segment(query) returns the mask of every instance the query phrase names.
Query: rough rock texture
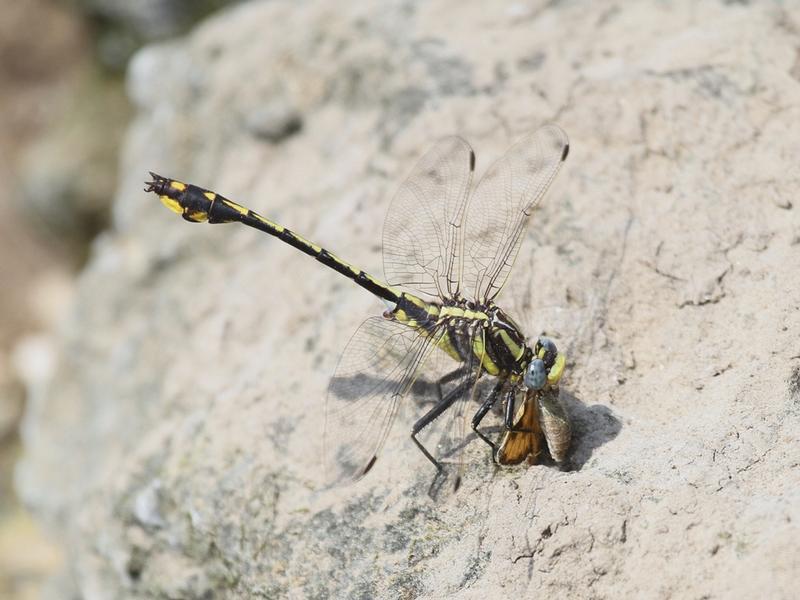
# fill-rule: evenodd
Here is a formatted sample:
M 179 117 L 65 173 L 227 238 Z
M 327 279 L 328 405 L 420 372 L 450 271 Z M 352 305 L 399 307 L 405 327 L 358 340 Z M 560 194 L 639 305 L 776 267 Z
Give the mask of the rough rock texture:
M 125 148 L 113 230 L 99 240 L 80 283 L 79 301 L 62 332 L 61 366 L 51 384 L 32 391 L 17 485 L 26 500 L 60 532 L 72 561 L 53 595 L 92 598 L 511 597 L 790 598 L 800 573 L 800 346 L 800 233 L 797 166 L 800 155 L 800 13 L 776 5 L 731 3 L 512 3 L 490 9 L 444 0 L 418 3 L 253 3 L 214 17 L 180 42 L 144 49 L 130 67 L 130 93 L 139 109 Z M 498 470 L 478 440 L 467 446 L 468 469 L 460 492 L 429 498 L 432 469 L 405 436 L 418 407 L 405 412 L 372 473 L 345 489 L 319 490 L 323 396 L 340 348 L 365 315 L 383 310 L 367 293 L 275 240 L 240 227 L 188 226 L 140 191 L 148 168 L 218 189 L 380 275 L 380 228 L 390 197 L 419 154 L 441 135 L 460 132 L 477 148 L 478 172 L 523 132 L 553 119 L 572 137 L 571 157 L 534 221 L 503 303 L 535 332 L 546 328 L 571 355 L 564 391 L 576 435 L 569 469 L 549 465 Z

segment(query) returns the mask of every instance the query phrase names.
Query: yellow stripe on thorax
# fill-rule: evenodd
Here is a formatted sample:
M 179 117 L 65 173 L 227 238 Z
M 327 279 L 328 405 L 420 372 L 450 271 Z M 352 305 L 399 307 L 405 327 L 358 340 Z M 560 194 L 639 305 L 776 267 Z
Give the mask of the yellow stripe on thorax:
M 449 332 L 445 332 L 442 336 L 438 343 L 438 347 L 450 356 L 450 357 L 459 362 L 461 361 L 461 357 L 456 350 L 451 341 Z
M 499 367 L 491 359 L 486 350 L 483 338 L 482 336 L 475 336 L 473 343 L 473 353 L 481 362 L 483 369 L 487 371 L 491 375 L 498 375 L 500 371 Z
M 500 329 L 498 333 L 502 341 L 506 346 L 509 350 L 513 358 L 517 361 L 521 358 L 524 353 L 525 349 L 521 346 L 512 340 L 507 331 Z

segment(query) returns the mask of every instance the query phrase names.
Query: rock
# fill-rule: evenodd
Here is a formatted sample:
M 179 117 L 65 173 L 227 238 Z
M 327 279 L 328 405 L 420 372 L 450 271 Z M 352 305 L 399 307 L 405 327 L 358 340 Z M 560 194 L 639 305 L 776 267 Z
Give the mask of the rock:
M 74 309 L 61 331 L 56 373 L 28 405 L 23 430 L 25 452 L 17 472 L 17 490 L 40 518 L 58 532 L 69 561 L 59 597 L 498 597 L 792 597 L 800 565 L 797 367 L 800 286 L 796 212 L 747 187 L 758 180 L 797 196 L 798 84 L 793 80 L 798 14 L 764 5 L 669 3 L 539 3 L 535 8 L 494 11 L 449 0 L 401 4 L 253 2 L 220 14 L 197 27 L 186 39 L 147 48 L 133 62 L 129 84 L 139 112 L 127 135 L 112 229 L 98 240 L 80 281 Z M 365 478 L 348 488 L 320 488 L 325 388 L 340 350 L 362 319 L 385 308 L 350 283 L 276 240 L 237 226 L 189 226 L 141 191 L 149 169 L 214 189 L 292 228 L 378 276 L 380 231 L 389 201 L 418 156 L 442 136 L 458 132 L 474 144 L 478 175 L 518 137 L 551 119 L 571 135 L 570 157 L 534 219 L 501 305 L 529 307 L 513 317 L 537 322 L 537 308 L 562 304 L 566 315 L 555 342 L 570 356 L 561 386 L 574 431 L 568 465 L 495 470 L 486 445 L 471 440 L 460 491 L 428 497 L 434 472 L 406 435 L 423 407 L 407 402 L 378 462 Z M 266 141 L 243 125 L 242 115 L 277 98 L 303 123 L 292 136 Z
M 298 114 L 283 102 L 278 101 L 266 105 L 253 108 L 244 117 L 245 126 L 253 135 L 266 141 L 277 142 L 297 132 L 301 127 L 301 120 Z

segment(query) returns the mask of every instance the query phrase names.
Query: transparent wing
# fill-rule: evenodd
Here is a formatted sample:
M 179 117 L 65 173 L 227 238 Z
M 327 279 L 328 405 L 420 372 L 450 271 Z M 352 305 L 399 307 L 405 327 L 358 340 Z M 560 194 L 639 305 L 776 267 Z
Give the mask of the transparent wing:
M 467 383 L 467 391 L 454 406 L 452 411 L 451 440 L 453 444 L 459 444 L 455 456 L 455 460 L 457 467 L 454 482 L 456 490 L 460 484 L 465 469 L 464 456 L 464 449 L 467 439 L 467 423 L 479 407 L 481 386 L 479 385 L 485 353 L 477 354 L 473 351 L 466 362 L 467 370 L 465 377 Z M 476 347 L 485 348 L 485 329 L 477 323 L 469 333 L 470 347 Z
M 396 416 L 398 404 L 413 382 L 418 369 L 434 346 L 438 338 L 437 332 L 425 337 L 403 324 L 380 317 L 372 317 L 363 322 L 347 344 L 328 388 L 324 440 L 326 476 L 330 483 L 342 483 L 359 479 L 372 467 L 384 443 Z
M 567 136 L 557 125 L 548 124 L 530 134 L 511 148 L 504 156 L 492 165 L 479 182 L 467 209 L 463 265 L 462 290 L 469 297 L 481 302 L 493 300 L 502 288 L 515 261 L 531 212 L 541 199 L 566 158 L 569 146 Z
M 457 340 L 449 339 L 448 343 L 459 348 L 459 354 L 465 358 L 463 362 L 455 362 L 444 350 L 436 349 L 426 363 L 425 370 L 426 376 L 433 375 L 438 378 L 456 369 L 461 373 L 458 377 L 450 379 L 449 383 L 441 387 L 442 398 L 454 393 L 456 397 L 451 405 L 438 421 L 431 424 L 430 430 L 424 433 L 423 442 L 427 448 L 441 462 L 455 464 L 455 475 L 454 482 L 457 486 L 463 472 L 464 462 L 464 449 L 469 439 L 467 434 L 469 421 L 478 408 L 480 366 L 482 357 L 478 358 L 472 350 L 477 343 L 480 348 L 483 340 L 484 330 L 479 324 L 464 330 Z
M 453 295 L 457 292 L 461 265 L 462 226 L 475 160 L 473 151 L 469 144 L 459 137 L 448 137 L 439 142 L 419 160 L 390 205 L 383 230 L 383 252 L 385 276 L 389 284 L 405 286 L 433 296 Z

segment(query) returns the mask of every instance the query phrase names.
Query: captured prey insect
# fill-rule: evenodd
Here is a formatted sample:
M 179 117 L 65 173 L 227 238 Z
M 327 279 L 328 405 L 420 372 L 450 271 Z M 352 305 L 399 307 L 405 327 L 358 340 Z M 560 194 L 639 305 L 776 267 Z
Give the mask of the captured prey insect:
M 514 406 L 506 406 L 506 428 L 495 454 L 496 461 L 504 465 L 516 465 L 526 460 L 533 465 L 542 453 L 542 437 L 546 443 L 550 455 L 557 463 L 565 460 L 571 439 L 571 427 L 568 417 L 560 400 L 558 387 L 551 385 L 540 389 L 530 388 L 525 391 L 522 403 L 518 406 L 516 416 L 507 411 Z
M 533 440 L 544 434 L 554 459 L 563 461 L 569 441 L 569 423 L 563 409 L 555 417 L 556 426 L 540 428 L 543 397 L 547 406 L 558 404 L 558 385 L 566 360 L 550 339 L 540 337 L 531 347 L 513 319 L 495 304 L 515 261 L 531 215 L 568 155 L 567 134 L 551 123 L 527 135 L 488 169 L 473 191 L 475 156 L 469 144 L 459 137 L 444 138 L 419 160 L 390 205 L 382 234 L 385 283 L 286 228 L 214 192 L 152 173 L 145 191 L 156 193 L 166 206 L 190 222 L 241 223 L 270 234 L 309 255 L 384 300 L 391 308 L 364 321 L 345 347 L 327 392 L 325 441 L 326 469 L 334 483 L 361 478 L 372 468 L 392 427 L 399 405 L 421 373 L 443 374 L 438 380 L 438 399 L 411 427 L 411 439 L 439 472 L 447 452 L 432 452 L 418 437 L 434 421 L 448 411 L 447 435 L 454 449 L 464 446 L 470 401 L 481 402 L 470 421 L 473 432 L 491 447 L 493 459 L 502 463 L 518 462 L 539 452 Z M 479 426 L 499 399 L 505 407 L 505 436 L 500 449 Z M 483 376 L 494 378 L 490 391 L 481 398 Z M 455 487 L 459 485 L 463 465 L 459 451 Z M 515 408 L 520 397 L 524 402 L 519 415 Z M 533 411 L 529 402 L 540 402 Z

